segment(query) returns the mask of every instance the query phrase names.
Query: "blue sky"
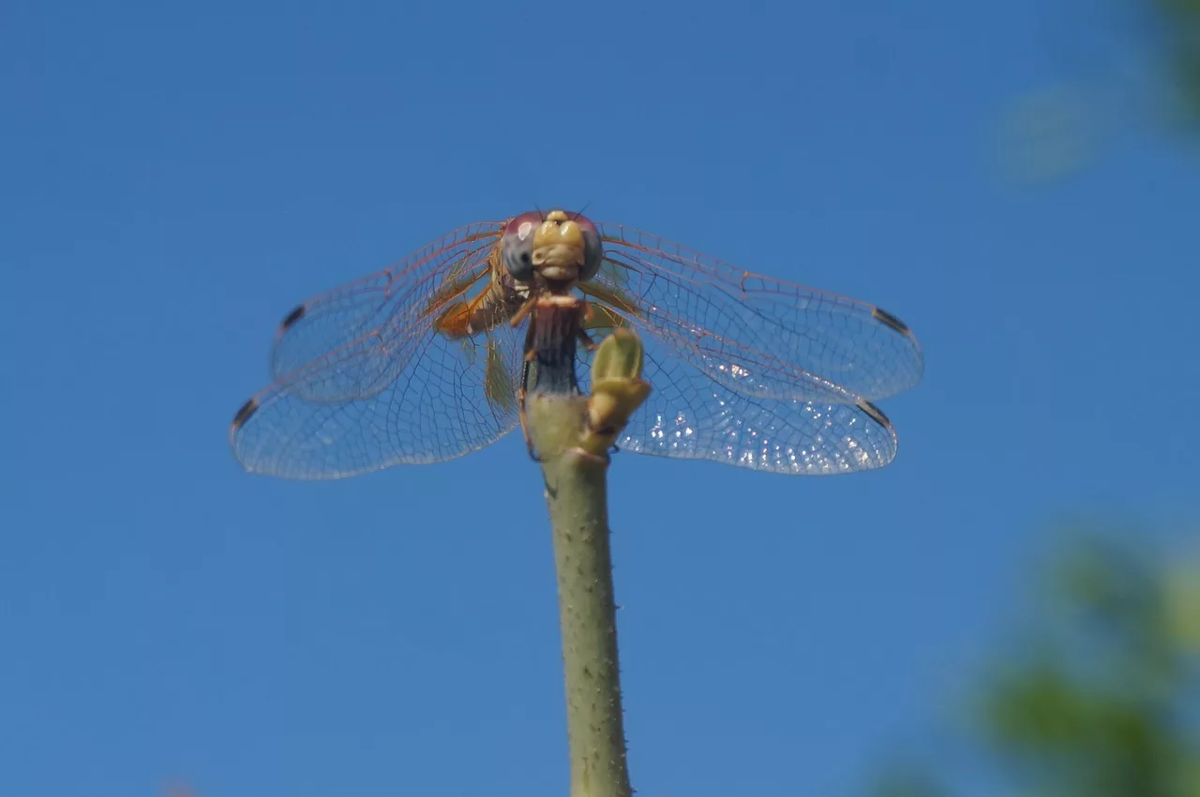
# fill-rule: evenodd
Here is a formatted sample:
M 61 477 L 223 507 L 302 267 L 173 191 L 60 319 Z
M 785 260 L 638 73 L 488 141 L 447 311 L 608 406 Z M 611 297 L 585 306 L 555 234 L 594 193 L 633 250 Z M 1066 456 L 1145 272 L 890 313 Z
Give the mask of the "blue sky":
M 1198 174 L 1194 156 L 1140 129 L 1103 148 L 1091 169 L 1035 189 L 1007 180 L 994 147 L 999 118 L 1014 99 L 1066 77 L 1038 3 L 705 4 L 235 3 L 8 3 L 0 36 L 0 315 L 4 444 L 0 452 L 0 794 L 106 797 L 161 793 L 164 783 L 187 781 L 203 796 L 564 794 L 567 776 L 555 582 L 539 474 L 516 435 L 464 459 L 332 483 L 286 483 L 242 474 L 227 448 L 226 425 L 241 402 L 265 383 L 268 343 L 281 316 L 306 296 L 376 270 L 460 224 L 558 205 L 649 230 L 747 268 L 876 302 L 911 324 L 926 350 L 927 376 L 916 390 L 882 404 L 901 434 L 899 459 L 877 474 L 801 480 L 708 464 L 621 455 L 612 470 L 614 550 L 632 777 L 641 795 L 849 795 L 886 756 L 915 744 L 946 697 L 968 680 L 1022 597 L 1056 518 L 1079 511 L 1165 522 L 1198 516 L 1196 305 Z

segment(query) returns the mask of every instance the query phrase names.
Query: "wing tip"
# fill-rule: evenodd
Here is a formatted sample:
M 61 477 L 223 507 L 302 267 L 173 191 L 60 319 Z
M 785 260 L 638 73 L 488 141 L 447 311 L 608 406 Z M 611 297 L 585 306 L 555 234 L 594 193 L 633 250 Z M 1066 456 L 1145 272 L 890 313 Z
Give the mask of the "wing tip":
M 260 406 L 256 398 L 251 398 L 244 403 L 239 409 L 235 415 L 231 425 L 231 433 L 235 433 L 241 430 L 258 409 Z
M 878 307 L 872 307 L 872 317 L 901 334 L 910 337 L 914 336 L 910 327 L 893 314 Z
M 281 334 L 286 331 L 305 316 L 306 312 L 306 304 L 301 304 L 294 308 L 281 322 L 279 328 L 279 333 Z
M 865 400 L 860 400 L 855 403 L 859 408 L 873 420 L 894 435 L 894 428 L 887 416 L 877 407 L 873 404 Z

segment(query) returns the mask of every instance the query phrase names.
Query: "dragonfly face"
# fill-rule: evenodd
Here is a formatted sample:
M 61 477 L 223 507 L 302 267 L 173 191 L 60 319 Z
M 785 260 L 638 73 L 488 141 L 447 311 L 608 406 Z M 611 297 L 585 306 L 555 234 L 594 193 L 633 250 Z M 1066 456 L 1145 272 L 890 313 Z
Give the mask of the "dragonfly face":
M 288 314 L 278 333 L 272 357 L 273 383 L 242 406 L 229 433 L 235 454 L 247 470 L 290 478 L 319 479 L 343 477 L 399 464 L 443 461 L 486 446 L 518 425 L 517 396 L 531 321 L 521 311 L 543 294 L 580 293 L 590 307 L 588 331 L 598 338 L 621 326 L 634 329 L 645 343 L 645 376 L 654 390 L 616 442 L 623 451 L 704 460 L 793 475 L 836 474 L 883 467 L 894 458 L 898 441 L 889 420 L 873 403 L 917 384 L 923 373 L 923 355 L 913 332 L 895 316 L 873 305 L 740 269 L 683 246 L 617 224 L 594 223 L 579 214 L 530 212 L 501 221 L 471 224 L 447 234 L 392 267 L 309 300 Z M 586 367 L 580 369 L 580 388 L 588 390 Z
M 571 283 L 590 280 L 600 268 L 603 252 L 598 231 L 591 221 L 580 215 L 569 216 L 561 210 L 548 213 L 531 212 L 520 215 L 507 222 L 501 242 L 502 261 L 511 276 L 519 282 L 530 283 L 537 276 L 552 283 Z

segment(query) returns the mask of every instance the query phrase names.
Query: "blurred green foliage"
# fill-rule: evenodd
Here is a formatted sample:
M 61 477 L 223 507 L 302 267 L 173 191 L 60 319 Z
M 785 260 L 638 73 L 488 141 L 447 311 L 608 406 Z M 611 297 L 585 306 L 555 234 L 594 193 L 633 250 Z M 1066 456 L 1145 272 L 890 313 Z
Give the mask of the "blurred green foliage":
M 1177 87 L 1184 124 L 1193 132 L 1200 134 L 1200 0 L 1149 0 L 1160 19 L 1164 42 L 1164 57 Z
M 1066 16 L 1060 23 L 1063 33 L 1049 45 L 1052 55 L 1073 66 L 1051 82 L 1021 94 L 1002 112 L 997 131 L 998 153 L 1004 173 L 1024 184 L 1050 184 L 1092 165 L 1107 142 L 1122 131 L 1141 129 L 1180 134 L 1173 140 L 1200 143 L 1200 0 L 1111 0 L 1083 3 L 1056 0 L 1046 6 L 1049 17 Z M 1082 63 L 1073 61 L 1072 56 L 1081 50 L 1089 53 Z
M 1003 656 L 984 673 L 972 710 L 971 757 L 1009 790 L 995 793 L 1035 797 L 1200 797 L 1200 557 L 1153 554 L 1129 536 L 1082 535 L 1063 547 L 1041 578 L 1033 617 L 1025 622 L 1017 652 Z M 946 786 L 954 773 L 941 772 L 947 761 L 939 760 L 937 769 L 912 766 L 886 773 L 871 791 L 872 797 L 948 797 L 957 793 Z

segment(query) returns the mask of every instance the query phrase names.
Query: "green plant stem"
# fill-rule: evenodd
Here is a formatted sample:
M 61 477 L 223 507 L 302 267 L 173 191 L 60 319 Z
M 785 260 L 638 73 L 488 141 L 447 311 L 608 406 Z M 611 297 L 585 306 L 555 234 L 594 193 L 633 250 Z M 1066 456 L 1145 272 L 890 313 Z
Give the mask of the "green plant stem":
M 538 395 L 529 404 L 530 433 L 541 457 L 553 537 L 558 584 L 566 691 L 571 786 L 570 797 L 631 797 L 623 723 L 606 493 L 607 457 L 589 454 L 576 446 L 582 435 L 587 401 L 586 396 Z

